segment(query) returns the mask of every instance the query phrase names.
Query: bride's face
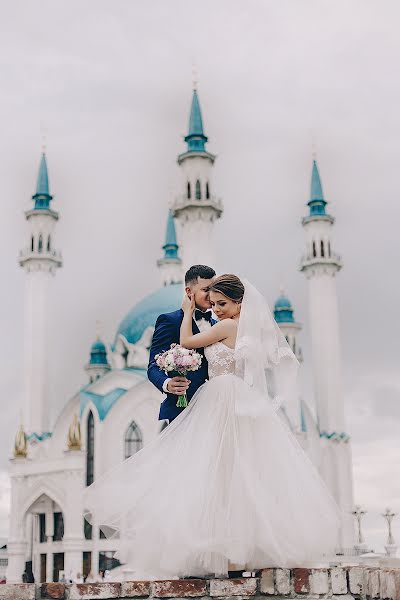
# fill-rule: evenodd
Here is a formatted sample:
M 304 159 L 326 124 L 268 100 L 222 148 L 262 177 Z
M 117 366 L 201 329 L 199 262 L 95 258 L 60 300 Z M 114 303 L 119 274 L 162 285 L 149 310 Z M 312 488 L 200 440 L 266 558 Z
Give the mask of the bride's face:
M 228 298 L 219 292 L 211 290 L 210 293 L 210 300 L 212 309 L 215 314 L 219 320 L 230 318 L 235 318 L 239 316 L 240 310 L 240 304 Z

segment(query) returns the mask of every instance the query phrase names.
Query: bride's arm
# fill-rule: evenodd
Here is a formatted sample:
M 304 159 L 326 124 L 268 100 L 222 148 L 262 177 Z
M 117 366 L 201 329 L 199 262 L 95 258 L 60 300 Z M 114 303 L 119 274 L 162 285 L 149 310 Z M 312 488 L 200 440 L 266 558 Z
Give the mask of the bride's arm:
M 227 338 L 231 332 L 232 324 L 230 319 L 227 319 L 216 324 L 205 331 L 197 334 L 193 334 L 192 327 L 192 320 L 195 307 L 193 302 L 185 298 L 182 307 L 184 315 L 180 330 L 180 344 L 186 348 L 190 349 L 194 349 L 206 347 L 212 344 Z

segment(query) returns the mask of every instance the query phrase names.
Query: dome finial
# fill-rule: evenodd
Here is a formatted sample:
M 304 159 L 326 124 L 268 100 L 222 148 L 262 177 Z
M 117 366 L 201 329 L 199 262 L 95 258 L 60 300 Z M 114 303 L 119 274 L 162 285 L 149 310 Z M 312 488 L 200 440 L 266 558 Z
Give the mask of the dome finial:
M 14 446 L 14 451 L 13 453 L 15 458 L 26 458 L 27 454 L 27 437 L 25 432 L 21 421 L 20 427 L 16 434 Z
M 95 329 L 96 335 L 96 339 L 99 340 L 101 339 L 101 334 L 102 324 L 101 320 L 97 319 L 96 322 Z
M 69 428 L 67 441 L 68 445 L 68 449 L 73 451 L 76 450 L 81 450 L 81 438 L 80 423 L 76 413 L 74 413 L 72 422 Z

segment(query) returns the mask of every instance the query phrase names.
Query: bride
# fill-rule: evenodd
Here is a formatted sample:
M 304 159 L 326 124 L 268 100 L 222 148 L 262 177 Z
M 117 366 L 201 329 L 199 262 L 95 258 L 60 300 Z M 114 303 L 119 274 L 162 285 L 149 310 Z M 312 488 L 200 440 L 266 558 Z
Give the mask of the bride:
M 308 566 L 332 554 L 337 543 L 340 515 L 338 508 L 315 468 L 277 412 L 280 406 L 294 401 L 297 360 L 275 322 L 263 297 L 249 282 L 244 284 L 236 275 L 222 275 L 214 280 L 209 289 L 211 305 L 220 322 L 204 332 L 192 335 L 193 299 L 185 297 L 182 305 L 184 316 L 181 327 L 181 344 L 188 348 L 204 348 L 209 370 L 209 380 L 197 392 L 186 409 L 154 440 L 137 453 L 93 483 L 84 493 L 84 509 L 93 514 L 106 536 L 120 536 L 119 558 L 142 577 L 155 578 L 214 575 L 227 575 L 229 564 L 234 563 L 244 570 L 253 570 L 269 567 L 290 567 Z

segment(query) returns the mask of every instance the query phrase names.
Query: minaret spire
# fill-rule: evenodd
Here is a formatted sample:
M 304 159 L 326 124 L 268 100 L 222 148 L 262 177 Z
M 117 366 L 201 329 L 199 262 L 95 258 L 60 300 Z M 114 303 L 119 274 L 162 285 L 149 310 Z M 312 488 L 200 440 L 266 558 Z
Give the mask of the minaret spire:
M 32 197 L 34 204 L 33 208 L 24 213 L 28 224 L 28 243 L 25 249 L 20 252 L 19 263 L 26 273 L 24 349 L 25 353 L 25 396 L 24 419 L 28 436 L 35 433 L 37 439 L 43 439 L 48 432 L 48 417 L 49 411 L 47 395 L 47 357 L 49 352 L 47 336 L 49 289 L 51 277 L 62 264 L 61 254 L 54 249 L 53 233 L 59 214 L 50 208 L 52 197 L 50 193 L 46 155 L 42 152 L 39 168 L 35 193 Z
M 183 179 L 182 192 L 175 200 L 171 208 L 173 215 L 179 224 L 179 230 L 184 271 L 194 264 L 206 264 L 213 266 L 215 258 L 213 243 L 213 235 L 214 223 L 222 214 L 223 210 L 222 201 L 213 194 L 211 177 L 215 156 L 207 151 L 205 146 L 208 139 L 204 132 L 203 122 L 196 82 L 193 88 L 190 112 L 188 135 L 184 138 L 187 145 L 187 150 L 178 156 L 178 163 L 181 168 Z
M 175 225 L 175 220 L 170 209 L 168 213 L 165 241 L 163 246 L 164 256 L 158 260 L 157 264 L 161 271 L 162 283 L 164 285 L 168 285 L 172 283 L 180 283 L 183 281 L 182 272 L 182 262 L 179 256 L 179 247 L 177 240 Z

